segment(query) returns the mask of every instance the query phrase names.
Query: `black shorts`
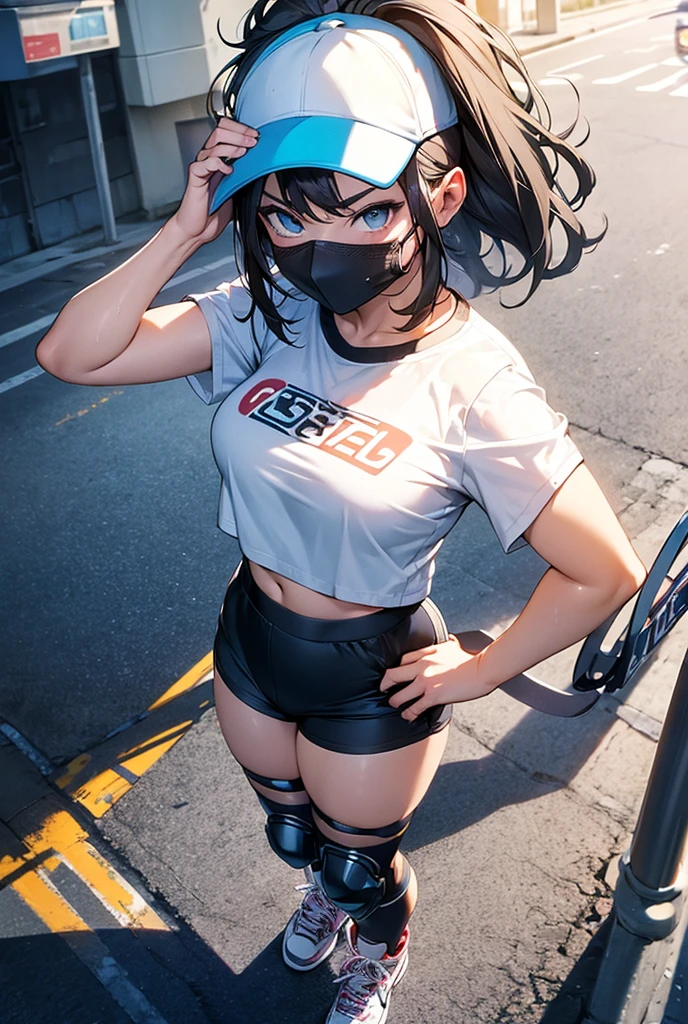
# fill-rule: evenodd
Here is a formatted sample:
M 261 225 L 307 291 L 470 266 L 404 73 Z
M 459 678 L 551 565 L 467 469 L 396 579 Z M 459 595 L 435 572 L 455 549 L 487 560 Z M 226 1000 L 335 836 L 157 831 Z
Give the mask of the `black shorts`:
M 421 603 L 341 620 L 327 620 L 302 616 L 273 601 L 257 586 L 245 560 L 229 584 L 220 616 L 214 650 L 217 672 L 237 698 L 261 713 L 280 720 L 298 723 L 300 733 L 317 745 L 337 752 L 359 754 L 382 752 L 412 744 L 448 726 L 453 705 L 434 706 L 411 723 L 400 716 L 407 704 L 395 709 L 388 704 L 389 691 L 382 693 L 378 687 L 387 668 L 397 666 L 405 652 L 448 639 L 446 625 L 434 603 L 428 597 Z

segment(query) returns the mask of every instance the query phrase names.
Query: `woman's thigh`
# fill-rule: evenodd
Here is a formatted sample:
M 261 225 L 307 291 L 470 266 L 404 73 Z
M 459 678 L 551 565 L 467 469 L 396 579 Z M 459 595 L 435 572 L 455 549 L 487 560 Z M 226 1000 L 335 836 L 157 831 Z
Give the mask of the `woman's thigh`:
M 221 730 L 231 752 L 241 766 L 266 777 L 283 780 L 292 780 L 298 778 L 299 772 L 296 750 L 296 723 L 280 720 L 257 711 L 242 701 L 231 692 L 216 671 L 214 682 L 215 706 Z
M 313 803 L 329 817 L 349 826 L 362 829 L 375 829 L 400 820 L 412 812 L 423 798 L 441 761 L 448 739 L 448 727 L 415 743 L 394 750 L 372 754 L 344 754 L 319 747 L 301 734 L 296 737 L 296 752 L 298 772 Z M 326 836 L 329 831 L 325 826 L 320 829 Z M 333 832 L 331 838 L 342 838 Z M 356 845 L 364 845 L 359 838 Z

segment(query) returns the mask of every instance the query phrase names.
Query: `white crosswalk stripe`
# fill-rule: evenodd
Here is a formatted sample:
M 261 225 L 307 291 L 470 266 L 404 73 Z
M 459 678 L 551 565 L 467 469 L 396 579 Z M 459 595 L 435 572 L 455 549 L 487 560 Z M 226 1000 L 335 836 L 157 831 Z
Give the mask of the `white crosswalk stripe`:
M 688 72 L 688 67 L 682 59 L 673 54 L 673 56 L 624 71 L 616 75 L 602 77 L 592 80 L 592 85 L 617 85 L 646 74 L 660 67 L 670 67 L 680 69 L 673 74 L 666 75 L 659 80 L 635 87 L 636 91 L 648 93 L 659 93 L 677 84 Z M 541 86 L 551 86 L 584 80 L 586 75 L 571 69 L 580 68 L 604 58 L 606 54 L 598 54 L 551 70 L 537 83 Z M 624 50 L 625 54 L 646 53 L 661 49 L 659 44 L 673 39 L 673 35 L 652 37 L 650 41 L 653 45 Z M 673 96 L 686 97 L 686 91 L 683 85 L 669 94 Z
M 569 70 L 587 65 L 587 64 L 603 58 L 605 54 L 599 54 L 570 64 L 558 67 L 548 72 L 549 75 L 556 75 Z
M 688 67 L 683 69 L 656 82 L 646 85 L 636 87 L 636 91 L 647 92 L 657 92 L 672 85 L 678 81 L 688 73 Z
M 597 85 L 612 85 L 617 84 L 638 76 L 659 66 L 658 63 L 652 63 L 625 72 L 615 76 L 602 78 L 594 80 L 592 84 Z
M 3 393 L 31 380 L 45 372 L 40 366 L 35 366 L 30 369 L 20 374 L 6 380 L 0 382 L 0 393 Z
M 683 97 L 688 98 L 688 85 L 684 85 L 668 94 L 673 97 Z
M 583 76 L 575 73 L 557 77 L 549 77 L 539 80 L 538 84 L 541 86 L 566 85 L 573 81 L 580 80 Z

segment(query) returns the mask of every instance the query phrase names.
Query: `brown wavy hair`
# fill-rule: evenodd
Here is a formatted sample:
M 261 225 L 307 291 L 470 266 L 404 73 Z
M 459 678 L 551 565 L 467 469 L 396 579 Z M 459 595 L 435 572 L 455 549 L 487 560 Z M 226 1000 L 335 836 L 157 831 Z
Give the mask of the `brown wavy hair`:
M 212 114 L 213 87 L 226 75 L 222 89 L 223 112 L 232 117 L 240 87 L 263 50 L 281 33 L 304 20 L 339 12 L 374 17 L 410 33 L 438 63 L 457 106 L 458 123 L 424 142 L 399 177 L 414 221 L 423 231 L 423 285 L 414 303 L 399 312 L 410 317 L 401 331 L 411 331 L 429 315 L 441 284 L 447 285 L 450 263 L 470 277 L 477 291 L 494 290 L 531 277 L 527 293 L 517 305 L 525 304 L 542 281 L 570 273 L 606 233 L 607 221 L 599 235 L 589 237 L 576 214 L 596 184 L 595 171 L 568 139 L 580 121 L 580 106 L 572 123 L 558 134 L 552 131 L 550 109 L 509 36 L 456 0 L 258 0 L 245 17 L 242 42 L 223 41 L 240 51 L 218 74 L 209 93 L 208 110 Z M 235 248 L 237 263 L 253 299 L 250 318 L 258 306 L 269 328 L 285 341 L 290 322 L 280 316 L 276 293 L 286 294 L 270 270 L 270 244 L 257 212 L 265 178 L 239 189 L 234 198 Z M 300 167 L 276 174 L 282 197 L 297 213 L 315 215 L 314 206 L 336 215 L 347 209 L 331 172 Z M 466 199 L 448 226 L 439 231 L 430 202 L 431 190 L 456 166 L 463 168 L 467 186 Z M 563 256 L 554 263 L 553 230 L 563 229 L 566 244 Z M 561 182 L 563 164 L 573 173 L 576 190 L 568 195 Z M 514 267 L 508 260 L 506 245 L 514 249 L 521 265 Z

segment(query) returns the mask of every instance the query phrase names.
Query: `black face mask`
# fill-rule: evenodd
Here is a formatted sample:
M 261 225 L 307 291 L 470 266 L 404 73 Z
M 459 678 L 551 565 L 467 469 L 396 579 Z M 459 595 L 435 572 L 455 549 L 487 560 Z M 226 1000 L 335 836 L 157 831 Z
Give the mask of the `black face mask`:
M 414 225 L 402 240 L 374 245 L 358 245 L 317 240 L 290 247 L 272 245 L 273 257 L 278 268 L 293 285 L 332 312 L 342 315 L 358 308 L 381 293 L 408 270 L 401 267 L 401 251 L 403 244 L 417 231 Z

